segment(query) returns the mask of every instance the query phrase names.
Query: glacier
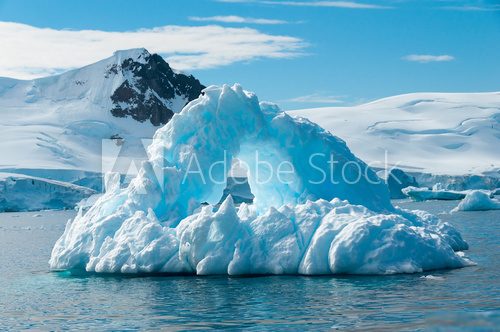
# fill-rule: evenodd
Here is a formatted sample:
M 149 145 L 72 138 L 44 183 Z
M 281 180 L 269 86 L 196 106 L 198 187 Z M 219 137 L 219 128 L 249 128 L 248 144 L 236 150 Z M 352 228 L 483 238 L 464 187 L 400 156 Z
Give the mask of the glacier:
M 96 191 L 88 188 L 65 182 L 18 174 L 0 172 L 0 212 L 36 211 L 40 210 L 57 209 L 73 209 L 78 202 L 92 195 L 96 194 Z
M 274 104 L 259 102 L 257 96 L 237 85 L 209 86 L 198 99 L 192 101 L 167 124 L 156 132 L 148 150 L 149 160 L 144 162 L 138 174 L 126 188 L 120 188 L 118 175 L 107 175 L 106 191 L 87 212 L 80 211 L 74 220 L 69 221 L 63 234 L 54 246 L 49 263 L 52 270 L 99 273 L 187 273 L 203 275 L 303 274 L 308 275 L 333 274 L 378 274 L 411 273 L 444 268 L 458 268 L 473 264 L 463 253 L 469 247 L 456 229 L 426 212 L 405 210 L 392 206 L 386 184 L 362 161 L 352 154 L 344 141 L 306 119 L 287 115 Z M 235 204 L 230 195 L 219 205 L 226 184 L 227 168 L 235 157 L 248 165 L 248 183 L 254 196 L 253 204 Z M 287 172 L 285 181 L 272 172 L 267 172 L 265 181 L 260 180 L 257 167 L 261 162 L 273 169 L 284 163 L 293 167 L 293 172 Z M 310 156 L 317 156 L 312 169 Z M 329 172 L 329 181 L 323 181 Z M 336 162 L 334 168 L 328 161 Z

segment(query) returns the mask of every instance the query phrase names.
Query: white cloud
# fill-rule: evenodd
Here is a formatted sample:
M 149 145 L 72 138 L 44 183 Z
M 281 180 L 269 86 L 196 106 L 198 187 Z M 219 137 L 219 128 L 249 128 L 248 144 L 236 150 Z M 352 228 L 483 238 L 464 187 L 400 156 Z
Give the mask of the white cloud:
M 413 55 L 408 55 L 402 58 L 403 59 L 407 61 L 423 63 L 438 62 L 447 62 L 452 61 L 456 58 L 450 55 L 439 55 L 411 54 Z
M 483 6 L 469 5 L 466 5 L 462 6 L 451 6 L 443 7 L 443 9 L 461 11 L 473 11 L 477 12 L 486 11 L 500 11 L 500 5 Z
M 214 0 L 218 2 L 229 3 L 248 3 L 257 2 L 257 0 Z
M 286 100 L 286 101 L 290 102 L 305 103 L 321 103 L 326 104 L 340 103 L 344 102 L 338 98 L 340 97 L 337 96 L 325 95 L 318 93 L 314 93 L 307 95 L 301 96 Z
M 217 0 L 218 2 L 235 3 L 256 3 L 272 5 L 294 6 L 311 7 L 335 7 L 340 8 L 363 9 L 386 9 L 392 7 L 378 5 L 374 4 L 361 3 L 353 1 L 290 1 L 268 0 Z
M 144 47 L 153 53 L 159 53 L 175 68 L 181 70 L 203 69 L 227 65 L 237 62 L 246 61 L 262 58 L 288 58 L 300 56 L 307 45 L 302 39 L 288 36 L 267 34 L 251 28 L 230 28 L 213 25 L 203 26 L 166 26 L 122 32 L 112 32 L 96 30 L 62 30 L 35 27 L 23 24 L 8 22 L 0 22 L 0 44 L 2 48 L 0 55 L 0 76 L 23 78 L 30 78 L 43 76 L 82 66 L 109 56 L 116 50 Z
M 258 24 L 269 25 L 284 24 L 288 23 L 287 21 L 274 19 L 254 18 L 231 15 L 229 16 L 219 16 L 203 17 L 193 16 L 188 18 L 192 21 L 205 22 L 211 22 L 232 23 L 239 23 Z

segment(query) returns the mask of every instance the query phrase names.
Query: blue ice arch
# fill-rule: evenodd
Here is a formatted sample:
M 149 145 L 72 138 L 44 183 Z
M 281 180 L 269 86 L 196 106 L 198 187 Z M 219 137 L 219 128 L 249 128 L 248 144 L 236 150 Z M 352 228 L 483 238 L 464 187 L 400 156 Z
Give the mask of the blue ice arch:
M 114 184 L 85 214 L 81 211 L 67 226 L 64 233 L 54 246 L 50 262 L 51 269 L 105 273 L 177 273 L 242 275 L 247 274 L 376 274 L 409 273 L 442 268 L 459 268 L 473 263 L 460 251 L 467 249 L 467 244 L 452 226 L 425 212 L 400 210 L 391 205 L 387 187 L 368 166 L 351 153 L 345 142 L 305 119 L 291 117 L 272 104 L 260 103 L 255 95 L 242 89 L 239 85 L 230 86 L 208 87 L 200 97 L 190 103 L 166 125 L 158 130 L 149 149 L 150 160 L 144 164 L 138 175 L 125 190 Z M 255 198 L 254 204 L 235 205 L 230 196 L 220 205 L 216 205 L 222 194 L 226 182 L 212 180 L 224 178 L 233 157 L 248 164 L 248 180 Z M 285 180 L 269 170 L 276 170 L 285 162 L 294 172 L 287 172 Z M 260 178 L 258 163 L 266 163 L 265 182 Z M 109 174 L 109 184 L 117 181 Z

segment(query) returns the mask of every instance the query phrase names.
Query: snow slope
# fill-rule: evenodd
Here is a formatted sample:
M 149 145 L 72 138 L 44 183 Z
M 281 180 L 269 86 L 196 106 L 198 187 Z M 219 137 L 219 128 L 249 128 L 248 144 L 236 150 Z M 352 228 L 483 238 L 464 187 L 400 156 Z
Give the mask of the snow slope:
M 390 97 L 354 107 L 334 107 L 288 111 L 289 114 L 303 116 L 320 125 L 345 140 L 354 153 L 371 165 L 384 168 L 385 152 L 387 150 L 389 166 L 396 165 L 406 171 L 449 175 L 486 174 L 497 176 L 500 168 L 500 92 L 493 93 L 416 93 Z
M 239 275 L 252 274 L 376 274 L 411 273 L 434 269 L 463 267 L 472 263 L 457 251 L 469 248 L 461 236 L 452 226 L 424 212 L 399 210 L 390 204 L 388 187 L 382 182 L 374 182 L 376 176 L 373 170 L 351 153 L 344 142 L 310 121 L 302 118 L 292 118 L 274 105 L 259 103 L 256 96 L 237 85 L 230 87 L 208 87 L 202 96 L 190 103 L 165 126 L 158 130 L 149 149 L 151 157 L 127 188 L 121 189 L 116 185 L 108 184 L 106 193 L 84 214 L 81 210 L 75 219 L 67 224 L 65 231 L 53 248 L 50 263 L 51 269 L 105 273 L 150 273 L 154 272 Z M 226 183 L 212 180 L 227 176 L 226 168 L 234 158 L 248 165 L 248 182 L 255 197 L 253 205 L 242 204 L 236 208 L 230 195 L 217 207 Z M 257 152 L 260 160 L 275 168 L 286 160 L 294 169 L 285 180 L 273 174 L 266 180 L 259 179 L 258 162 L 252 163 Z M 317 153 L 329 154 L 339 167 L 331 168 L 328 162 L 318 162 L 313 169 L 306 156 Z M 350 183 L 354 169 L 343 167 L 355 163 L 366 177 Z M 317 170 L 332 171 L 331 176 L 318 181 Z M 211 166 L 220 161 L 226 167 L 218 168 L 210 178 Z M 197 156 L 198 172 L 191 173 L 193 156 Z
M 194 77 L 175 73 L 159 56 L 150 54 L 144 49 L 134 49 L 123 51 L 117 51 L 111 57 L 85 67 L 54 76 L 27 81 L 4 78 L 0 78 L 0 168 L 15 171 L 22 169 L 39 170 L 49 169 L 58 170 L 80 170 L 101 172 L 101 154 L 102 140 L 114 137 L 123 139 L 128 154 L 138 156 L 144 159 L 144 150 L 141 139 L 151 139 L 159 125 L 166 123 L 175 112 L 179 112 L 186 103 L 198 96 L 203 87 Z

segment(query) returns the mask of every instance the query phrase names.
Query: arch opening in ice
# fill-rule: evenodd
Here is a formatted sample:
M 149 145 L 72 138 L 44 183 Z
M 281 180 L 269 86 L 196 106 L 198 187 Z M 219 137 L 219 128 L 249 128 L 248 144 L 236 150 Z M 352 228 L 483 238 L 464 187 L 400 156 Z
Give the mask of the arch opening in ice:
M 282 112 L 274 105 L 259 103 L 255 95 L 242 90 L 239 85 L 232 87 L 210 87 L 205 90 L 203 97 L 190 103 L 182 112 L 174 116 L 166 126 L 158 130 L 149 149 L 152 168 L 161 169 L 166 200 L 160 201 L 158 207 L 153 209 L 160 219 L 170 219 L 174 216 L 185 217 L 201 202 L 216 203 L 221 196 L 225 185 L 225 177 L 233 158 L 238 158 L 249 165 L 249 183 L 255 195 L 255 202 L 262 210 L 287 204 L 295 204 L 321 198 L 328 200 L 335 198 L 346 199 L 351 203 L 363 205 L 377 211 L 392 209 L 385 184 L 380 181 L 375 184 L 369 182 L 378 179 L 374 172 L 364 163 L 351 153 L 344 142 L 304 119 L 295 119 Z M 293 177 L 292 181 L 281 181 L 275 172 L 285 163 L 293 165 L 295 172 L 287 177 Z M 354 179 L 358 177 L 349 173 L 357 172 L 362 175 L 358 181 L 347 184 L 343 177 Z M 268 180 L 264 164 L 269 164 L 274 174 Z M 332 170 L 329 163 L 333 157 L 336 167 Z M 352 162 L 352 169 L 344 166 Z

